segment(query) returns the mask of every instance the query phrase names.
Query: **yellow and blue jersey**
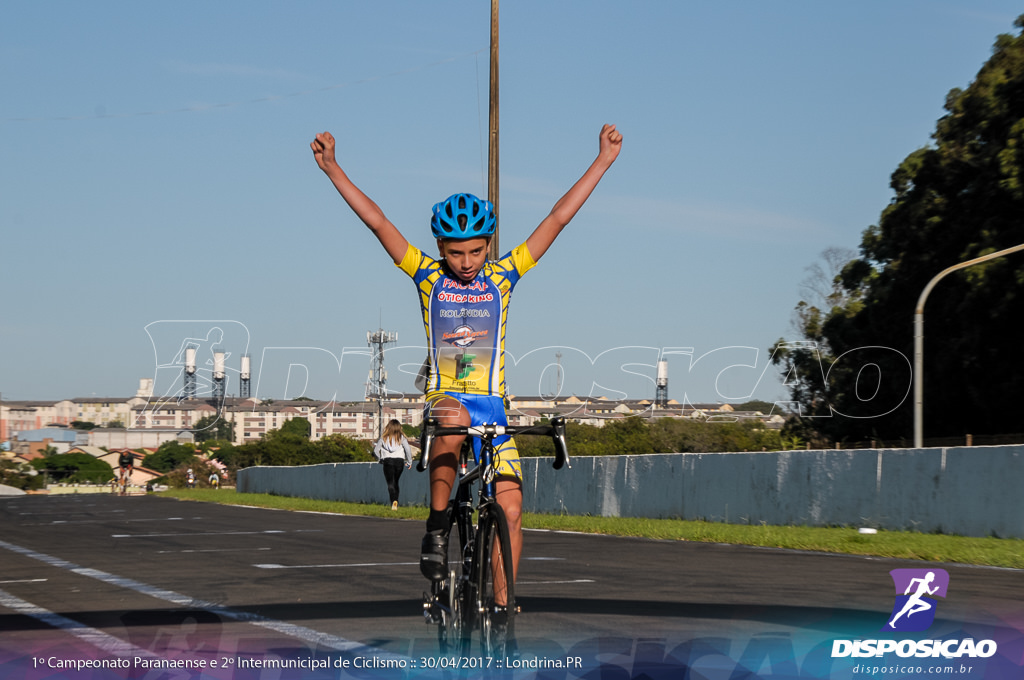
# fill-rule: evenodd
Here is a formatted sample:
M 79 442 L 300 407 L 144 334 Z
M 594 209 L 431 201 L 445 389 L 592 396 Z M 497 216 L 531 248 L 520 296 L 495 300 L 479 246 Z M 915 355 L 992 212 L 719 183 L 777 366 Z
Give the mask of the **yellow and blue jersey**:
M 410 244 L 402 262 L 396 265 L 412 278 L 418 289 L 429 351 L 430 371 L 426 394 L 447 393 L 486 395 L 504 397 L 506 393 L 504 370 L 504 348 L 507 314 L 512 291 L 522 276 L 536 264 L 524 242 L 498 261 L 488 261 L 472 282 L 466 283 L 446 273 L 441 261 L 431 258 Z

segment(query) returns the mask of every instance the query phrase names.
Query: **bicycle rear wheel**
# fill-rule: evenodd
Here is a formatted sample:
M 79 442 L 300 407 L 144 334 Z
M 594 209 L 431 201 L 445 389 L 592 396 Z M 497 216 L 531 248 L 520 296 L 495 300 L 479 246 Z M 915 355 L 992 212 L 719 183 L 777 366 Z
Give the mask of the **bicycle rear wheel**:
M 481 653 L 487 656 L 498 657 L 511 656 L 515 649 L 514 623 L 517 609 L 515 604 L 513 562 L 508 525 L 503 510 L 495 503 L 491 503 L 482 511 L 476 546 L 477 554 L 475 578 L 481 639 Z

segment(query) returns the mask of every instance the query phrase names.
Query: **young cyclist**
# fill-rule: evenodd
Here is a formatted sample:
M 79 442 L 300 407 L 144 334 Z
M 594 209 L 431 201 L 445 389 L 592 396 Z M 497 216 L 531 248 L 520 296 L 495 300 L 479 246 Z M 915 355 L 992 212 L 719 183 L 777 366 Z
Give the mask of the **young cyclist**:
M 397 266 L 413 279 L 419 292 L 429 351 L 430 370 L 425 398 L 429 416 L 437 418 L 441 426 L 466 426 L 488 423 L 506 424 L 504 366 L 504 342 L 509 296 L 521 276 L 533 267 L 579 210 L 620 153 L 622 136 L 613 125 L 604 125 L 600 133 L 598 157 L 524 242 L 496 262 L 486 259 L 496 222 L 492 204 L 469 194 L 456 194 L 434 206 L 431 228 L 440 256 L 437 260 L 412 246 L 372 200 L 356 187 L 335 160 L 336 140 L 329 132 L 319 133 L 311 144 L 315 160 L 356 215 L 371 230 Z M 425 577 L 434 580 L 447 576 L 447 508 L 456 477 L 458 455 L 464 436 L 437 437 L 429 454 L 431 507 L 419 565 Z M 496 447 L 499 461 L 496 497 L 508 520 L 515 575 L 521 551 L 522 476 L 514 441 L 507 439 Z
M 132 452 L 126 449 L 121 451 L 118 459 L 120 475 L 121 479 L 126 479 L 130 480 L 134 469 L 134 456 Z

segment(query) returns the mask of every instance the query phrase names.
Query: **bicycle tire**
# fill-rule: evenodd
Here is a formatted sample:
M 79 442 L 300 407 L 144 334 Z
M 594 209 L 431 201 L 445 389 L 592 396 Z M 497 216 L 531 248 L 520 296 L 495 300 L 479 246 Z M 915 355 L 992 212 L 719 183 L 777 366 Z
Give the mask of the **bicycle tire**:
M 463 533 L 459 528 L 455 508 L 456 500 L 451 500 L 449 507 L 449 515 L 451 522 L 449 531 L 448 558 L 449 576 L 433 585 L 435 598 L 441 606 L 441 615 L 438 624 L 438 645 L 440 654 L 453 654 L 461 657 L 470 654 L 472 623 L 470 616 L 470 603 L 467 598 L 468 583 L 462 578 L 465 546 Z
M 479 620 L 481 651 L 482 655 L 500 658 L 514 655 L 515 643 L 514 625 L 516 612 L 513 560 L 508 525 L 502 508 L 496 503 L 491 502 L 481 514 L 477 537 L 474 581 L 476 585 L 477 613 Z
M 449 578 L 440 582 L 438 597 L 443 606 L 441 618 L 438 622 L 438 643 L 439 653 L 443 655 L 451 655 L 464 656 L 468 654 L 471 643 L 469 630 L 466 624 L 466 612 L 464 592 L 464 583 L 461 579 L 456 569 L 451 569 Z

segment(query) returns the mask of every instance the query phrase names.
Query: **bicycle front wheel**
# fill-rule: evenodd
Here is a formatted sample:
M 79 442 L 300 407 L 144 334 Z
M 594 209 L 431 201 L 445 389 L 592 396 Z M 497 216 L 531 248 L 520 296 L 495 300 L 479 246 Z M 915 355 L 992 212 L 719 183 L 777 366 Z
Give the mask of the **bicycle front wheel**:
M 515 648 L 514 625 L 516 611 L 513 562 L 508 525 L 504 513 L 499 505 L 491 502 L 481 514 L 476 546 L 475 578 L 482 652 L 486 656 L 498 657 L 511 656 Z
M 469 588 L 468 581 L 463 575 L 465 562 L 467 558 L 467 546 L 471 551 L 472 543 L 472 525 L 469 519 L 461 520 L 457 512 L 457 503 L 454 499 L 449 506 L 449 515 L 452 523 L 449 530 L 448 555 L 447 559 L 449 570 L 447 578 L 433 583 L 434 600 L 438 607 L 440 614 L 438 621 L 438 636 L 439 650 L 442 655 L 453 654 L 459 656 L 468 656 L 471 644 L 471 629 L 468 622 L 471 621 L 470 604 L 467 599 Z

